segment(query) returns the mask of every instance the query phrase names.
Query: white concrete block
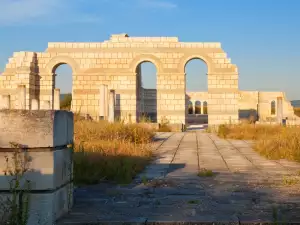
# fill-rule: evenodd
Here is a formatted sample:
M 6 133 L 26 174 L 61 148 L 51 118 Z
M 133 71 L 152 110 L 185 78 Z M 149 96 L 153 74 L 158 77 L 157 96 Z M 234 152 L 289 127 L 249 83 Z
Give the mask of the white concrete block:
M 29 148 L 54 147 L 65 146 L 73 142 L 73 113 L 66 111 L 42 110 L 35 111 L 13 110 L 0 110 L 0 148 L 11 148 L 10 142 L 15 142 Z

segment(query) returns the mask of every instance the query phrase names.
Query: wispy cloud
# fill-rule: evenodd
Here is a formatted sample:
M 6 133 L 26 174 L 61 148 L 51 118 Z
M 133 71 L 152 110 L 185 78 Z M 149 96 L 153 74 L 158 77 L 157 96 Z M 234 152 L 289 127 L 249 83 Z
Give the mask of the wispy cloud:
M 0 26 L 28 25 L 29 24 L 54 24 L 87 23 L 97 23 L 102 22 L 102 18 L 98 16 L 99 11 L 104 10 L 107 4 L 122 7 L 127 7 L 128 5 L 146 9 L 173 9 L 178 6 L 170 0 L 96 0 L 90 2 L 86 0 L 0 0 Z M 97 14 L 93 13 L 91 12 L 97 12 Z
M 150 8 L 155 8 L 168 9 L 172 9 L 177 7 L 178 6 L 174 3 L 169 1 L 157 0 L 138 0 L 139 5 L 143 7 Z
M 63 0 L 0 0 L 0 26 L 18 25 L 36 23 L 42 22 L 51 23 L 84 23 L 99 22 L 100 18 L 96 16 L 85 14 L 77 10 L 73 6 L 73 1 L 67 0 L 61 1 Z

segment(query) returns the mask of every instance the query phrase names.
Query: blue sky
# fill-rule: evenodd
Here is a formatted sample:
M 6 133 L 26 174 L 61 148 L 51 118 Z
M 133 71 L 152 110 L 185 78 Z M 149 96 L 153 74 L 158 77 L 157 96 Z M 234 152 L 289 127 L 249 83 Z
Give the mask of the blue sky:
M 108 40 L 110 35 L 116 33 L 127 33 L 131 36 L 178 36 L 181 42 L 221 42 L 223 48 L 239 69 L 239 89 L 247 90 L 285 91 L 290 100 L 300 99 L 300 74 L 299 70 L 300 58 L 300 0 L 226 0 L 88 0 L 0 0 L 0 71 L 3 71 L 5 64 L 14 51 L 45 51 L 48 42 L 62 42 L 73 41 L 88 42 Z M 206 65 L 200 61 L 194 60 L 187 65 L 187 90 L 205 90 L 206 80 Z M 66 67 L 58 68 L 58 85 L 64 92 L 70 90 L 70 72 Z M 144 83 L 153 88 L 155 68 L 151 65 L 145 64 L 143 68 L 144 73 Z

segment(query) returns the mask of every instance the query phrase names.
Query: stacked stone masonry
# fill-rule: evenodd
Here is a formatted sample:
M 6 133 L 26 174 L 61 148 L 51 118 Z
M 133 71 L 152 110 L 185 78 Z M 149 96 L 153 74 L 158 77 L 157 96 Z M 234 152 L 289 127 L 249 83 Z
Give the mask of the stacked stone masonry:
M 56 220 L 68 212 L 71 208 L 73 204 L 73 174 L 72 151 L 69 145 L 73 145 L 74 125 L 73 112 L 50 110 L 0 110 L 0 197 L 2 205 L 0 212 L 1 217 L 7 214 L 6 207 L 11 207 L 12 205 L 6 203 L 6 199 L 12 199 L 12 187 L 14 176 L 4 172 L 7 170 L 15 171 L 19 165 L 23 167 L 24 176 L 17 178 L 21 185 L 16 189 L 25 191 L 24 196 L 28 196 L 29 202 L 28 211 L 23 212 L 28 215 L 27 225 L 34 225 L 39 224 L 50 225 L 55 224 Z M 17 202 L 21 201 L 22 196 L 19 191 L 16 196 Z M 29 180 L 29 188 L 25 185 Z M 17 146 L 11 145 L 13 143 L 19 144 Z M 20 152 L 15 155 L 16 151 Z
M 115 116 L 124 119 L 130 119 L 137 122 L 146 108 L 153 108 L 143 101 L 144 92 L 140 85 L 140 63 L 145 62 L 151 62 L 156 66 L 157 76 L 156 102 L 157 106 L 157 120 L 164 118 L 168 119 L 170 123 L 181 124 L 186 122 L 187 109 L 185 66 L 191 59 L 202 59 L 207 65 L 208 90 L 206 96 L 209 110 L 208 115 L 209 124 L 238 123 L 239 100 L 242 94 L 238 89 L 238 70 L 236 65 L 232 64 L 231 60 L 223 50 L 220 43 L 189 43 L 179 42 L 178 37 L 130 37 L 126 34 L 117 34 L 111 36 L 110 40 L 97 43 L 49 43 L 45 52 L 15 52 L 9 61 L 2 76 L 0 76 L 0 96 L 10 96 L 10 108 L 18 108 L 18 89 L 19 85 L 25 85 L 26 109 L 31 109 L 34 101 L 38 101 L 39 108 L 57 108 L 55 101 L 57 92 L 55 88 L 55 69 L 62 64 L 67 64 L 73 69 L 72 111 L 88 114 L 94 119 L 98 120 L 100 116 L 100 85 L 107 85 L 109 90 L 115 90 Z

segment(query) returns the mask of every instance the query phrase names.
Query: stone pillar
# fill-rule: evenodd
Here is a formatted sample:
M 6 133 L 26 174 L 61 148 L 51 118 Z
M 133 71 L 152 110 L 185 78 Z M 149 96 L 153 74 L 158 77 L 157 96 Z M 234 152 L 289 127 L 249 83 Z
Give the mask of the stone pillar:
M 114 117 L 115 105 L 115 92 L 114 90 L 110 90 L 109 97 L 109 116 L 108 118 L 109 122 L 114 122 L 114 119 L 115 115 Z
M 105 119 L 105 85 L 101 84 L 100 87 L 100 91 L 99 95 L 100 93 L 99 109 L 99 116 L 100 118 L 98 119 L 103 120 Z
M 0 197 L 4 199 L 13 197 L 10 185 L 14 177 L 4 173 L 8 166 L 14 169 L 14 154 L 18 149 L 18 156 L 23 160 L 22 169 L 24 165 L 27 171 L 22 178 L 20 187 L 18 189 L 24 191 L 24 196 L 28 197 L 29 201 L 28 208 L 28 220 L 26 224 L 36 224 L 51 225 L 55 224 L 58 219 L 68 213 L 73 205 L 73 171 L 72 150 L 74 130 L 73 113 L 66 111 L 54 111 L 50 110 L 44 111 L 15 110 L 11 111 L 5 110 L 0 110 L 0 135 L 1 133 L 0 146 L 1 150 L 0 155 L 0 188 L 1 190 Z M 12 146 L 11 142 L 22 143 L 22 146 Z M 21 199 L 21 195 L 17 193 L 17 204 Z M 31 184 L 29 188 L 25 184 L 26 179 Z M 30 156 L 29 163 L 26 159 L 26 155 Z
M 32 99 L 31 102 L 31 110 L 39 110 L 39 101 L 36 99 Z
M 283 102 L 282 97 L 277 97 L 277 120 L 279 124 L 282 124 L 283 114 Z
M 185 86 L 185 73 L 172 73 L 172 77 L 168 74 L 161 73 L 157 73 L 157 122 L 160 123 L 167 120 L 171 124 L 176 124 L 180 125 L 185 124 L 186 120 L 187 109 L 186 105 L 187 102 Z M 166 87 L 165 81 L 167 78 L 170 83 L 168 90 Z
M 10 109 L 10 95 L 3 95 L 1 96 L 0 97 L 0 109 Z
M 54 91 L 54 110 L 60 110 L 60 89 L 55 88 Z
M 109 99 L 108 87 L 106 84 L 104 87 L 105 104 L 104 106 L 105 112 L 105 119 L 108 120 L 108 113 L 109 115 L 108 111 L 109 109 L 108 105 Z
M 26 86 L 24 85 L 18 85 L 17 89 L 18 91 L 18 104 L 17 109 L 20 109 L 25 110 L 26 108 Z

